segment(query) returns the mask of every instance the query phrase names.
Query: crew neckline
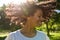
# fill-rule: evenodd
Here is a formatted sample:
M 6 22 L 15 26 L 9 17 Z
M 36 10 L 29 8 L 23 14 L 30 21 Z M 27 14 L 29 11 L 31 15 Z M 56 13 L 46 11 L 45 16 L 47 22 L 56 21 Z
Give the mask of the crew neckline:
M 25 38 L 31 38 L 29 39 L 37 37 L 38 33 L 36 29 L 36 35 L 33 37 L 28 37 L 23 35 L 20 30 L 22 29 L 18 30 L 18 31 L 20 35 L 21 36 Z

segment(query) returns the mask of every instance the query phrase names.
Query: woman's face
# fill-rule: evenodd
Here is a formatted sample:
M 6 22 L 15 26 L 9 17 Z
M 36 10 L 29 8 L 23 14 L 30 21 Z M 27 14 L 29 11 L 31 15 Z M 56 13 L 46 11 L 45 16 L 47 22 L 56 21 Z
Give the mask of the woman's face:
M 31 16 L 30 19 L 31 24 L 35 27 L 36 26 L 40 26 L 44 20 L 43 18 L 43 14 L 42 10 L 39 9 L 38 8 L 34 14 L 34 16 Z

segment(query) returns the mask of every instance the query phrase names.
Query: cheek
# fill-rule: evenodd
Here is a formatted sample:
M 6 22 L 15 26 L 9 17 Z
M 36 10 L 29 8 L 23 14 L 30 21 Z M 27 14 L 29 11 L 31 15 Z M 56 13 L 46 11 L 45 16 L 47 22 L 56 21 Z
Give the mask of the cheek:
M 32 18 L 29 22 L 32 24 L 30 25 L 36 26 L 37 23 L 36 20 L 37 22 L 36 18 Z
M 36 23 L 37 22 L 39 18 L 36 17 L 32 20 Z
M 34 23 L 35 25 L 39 24 L 39 20 L 37 19 L 35 19 Z

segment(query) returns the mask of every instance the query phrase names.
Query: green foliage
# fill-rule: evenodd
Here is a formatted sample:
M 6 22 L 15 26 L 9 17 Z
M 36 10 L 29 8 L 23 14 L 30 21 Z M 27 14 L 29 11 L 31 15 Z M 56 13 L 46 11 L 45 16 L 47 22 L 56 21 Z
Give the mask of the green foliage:
M 1 16 L 0 21 L 0 29 L 3 30 L 8 30 L 13 31 L 19 29 L 21 27 L 18 27 L 18 26 L 14 24 L 10 25 L 10 19 L 6 19 L 6 17 L 5 19 L 6 15 L 4 11 L 6 7 L 4 4 L 1 8 L 0 6 L 0 18 Z
M 54 17 L 53 15 L 54 23 L 59 24 L 60 22 L 60 13 L 55 13 Z
M 57 0 L 57 2 L 60 2 L 60 0 Z
M 60 0 L 57 0 L 57 9 L 59 9 L 60 11 Z

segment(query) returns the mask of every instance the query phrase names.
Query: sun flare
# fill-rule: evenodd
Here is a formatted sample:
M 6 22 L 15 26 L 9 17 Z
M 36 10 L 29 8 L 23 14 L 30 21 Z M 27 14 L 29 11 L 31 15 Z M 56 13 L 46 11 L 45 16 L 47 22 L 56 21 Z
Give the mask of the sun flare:
M 4 3 L 6 5 L 11 3 L 18 4 L 19 4 L 27 2 L 27 0 L 0 0 L 0 6 L 3 6 Z

